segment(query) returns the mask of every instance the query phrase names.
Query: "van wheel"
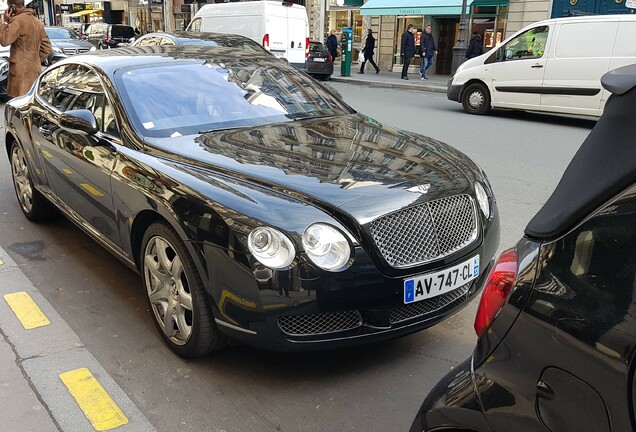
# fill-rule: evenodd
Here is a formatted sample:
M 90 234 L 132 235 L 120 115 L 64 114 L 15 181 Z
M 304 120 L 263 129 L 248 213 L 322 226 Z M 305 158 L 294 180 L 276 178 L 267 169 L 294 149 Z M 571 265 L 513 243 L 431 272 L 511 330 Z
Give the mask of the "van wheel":
M 224 347 L 228 338 L 220 332 L 215 322 L 208 296 L 193 260 L 183 242 L 176 232 L 167 224 L 158 222 L 150 226 L 145 233 L 143 240 L 140 259 L 143 281 L 147 292 L 149 304 L 156 325 L 163 339 L 174 352 L 183 357 L 192 358 L 210 353 Z
M 488 89 L 483 84 L 475 83 L 468 86 L 464 91 L 462 97 L 462 104 L 463 108 L 467 113 L 481 115 L 488 113 L 491 109 L 490 100 L 490 95 Z

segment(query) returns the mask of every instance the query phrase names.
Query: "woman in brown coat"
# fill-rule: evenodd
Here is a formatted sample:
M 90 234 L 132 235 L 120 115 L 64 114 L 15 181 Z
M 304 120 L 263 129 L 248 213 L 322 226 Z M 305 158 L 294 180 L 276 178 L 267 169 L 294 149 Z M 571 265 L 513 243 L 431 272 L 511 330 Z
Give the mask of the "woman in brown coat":
M 9 72 L 7 94 L 13 97 L 25 94 L 41 72 L 41 63 L 50 53 L 52 48 L 50 41 L 45 33 L 43 24 L 37 19 L 33 10 L 24 7 L 24 0 L 8 0 L 9 8 L 5 12 L 3 17 L 4 21 L 0 27 L 0 45 L 6 46 L 10 44 Z

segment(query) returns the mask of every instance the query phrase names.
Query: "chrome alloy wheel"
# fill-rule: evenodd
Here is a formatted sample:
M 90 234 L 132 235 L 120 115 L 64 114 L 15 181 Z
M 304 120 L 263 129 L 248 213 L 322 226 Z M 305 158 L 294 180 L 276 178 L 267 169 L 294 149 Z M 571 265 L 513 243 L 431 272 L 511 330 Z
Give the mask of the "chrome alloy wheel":
M 485 101 L 484 95 L 482 91 L 478 90 L 474 90 L 469 94 L 468 99 L 468 103 L 471 109 L 475 110 L 479 110 L 483 105 Z
M 13 182 L 20 205 L 25 213 L 31 213 L 33 206 L 33 190 L 29 176 L 29 171 L 23 150 L 18 146 L 14 146 L 11 157 L 11 163 Z
M 175 345 L 185 345 L 192 335 L 193 309 L 192 295 L 182 262 L 174 247 L 164 238 L 160 236 L 154 236 L 148 242 L 144 252 L 144 276 L 152 310 L 158 323 L 165 334 Z

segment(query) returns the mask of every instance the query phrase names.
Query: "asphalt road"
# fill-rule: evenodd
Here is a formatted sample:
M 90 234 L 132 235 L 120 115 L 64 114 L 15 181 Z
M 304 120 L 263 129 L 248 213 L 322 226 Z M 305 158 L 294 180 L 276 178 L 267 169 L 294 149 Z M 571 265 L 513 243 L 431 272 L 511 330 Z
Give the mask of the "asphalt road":
M 17 206 L 6 158 L 0 158 L 0 242 L 98 360 L 159 431 L 349 431 L 406 431 L 426 393 L 442 375 L 470 354 L 475 341 L 472 324 L 476 303 L 434 328 L 397 340 L 353 349 L 298 355 L 272 353 L 244 347 L 230 347 L 215 355 L 189 362 L 177 357 L 162 343 L 147 309 L 139 276 L 134 274 L 64 218 L 41 226 L 27 222 Z M 452 144 L 473 157 L 488 173 L 499 203 L 502 221 L 502 246 L 512 245 L 523 232 L 523 227 L 549 195 L 565 167 L 594 123 L 590 121 L 519 113 L 499 113 L 484 117 L 464 115 L 459 104 L 448 102 L 444 95 L 333 84 L 353 107 L 382 122 L 435 137 Z

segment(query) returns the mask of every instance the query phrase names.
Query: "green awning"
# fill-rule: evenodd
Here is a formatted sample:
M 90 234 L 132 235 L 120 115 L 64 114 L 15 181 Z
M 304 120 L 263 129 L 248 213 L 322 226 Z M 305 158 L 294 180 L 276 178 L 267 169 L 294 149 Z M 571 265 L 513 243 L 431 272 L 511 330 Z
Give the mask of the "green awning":
M 344 5 L 347 6 L 362 6 L 363 4 L 363 0 L 344 0 Z
M 366 16 L 393 15 L 461 15 L 462 0 L 402 0 L 398 2 L 395 0 L 370 0 L 360 8 L 361 15 Z M 467 6 L 471 6 L 472 0 L 467 0 Z

